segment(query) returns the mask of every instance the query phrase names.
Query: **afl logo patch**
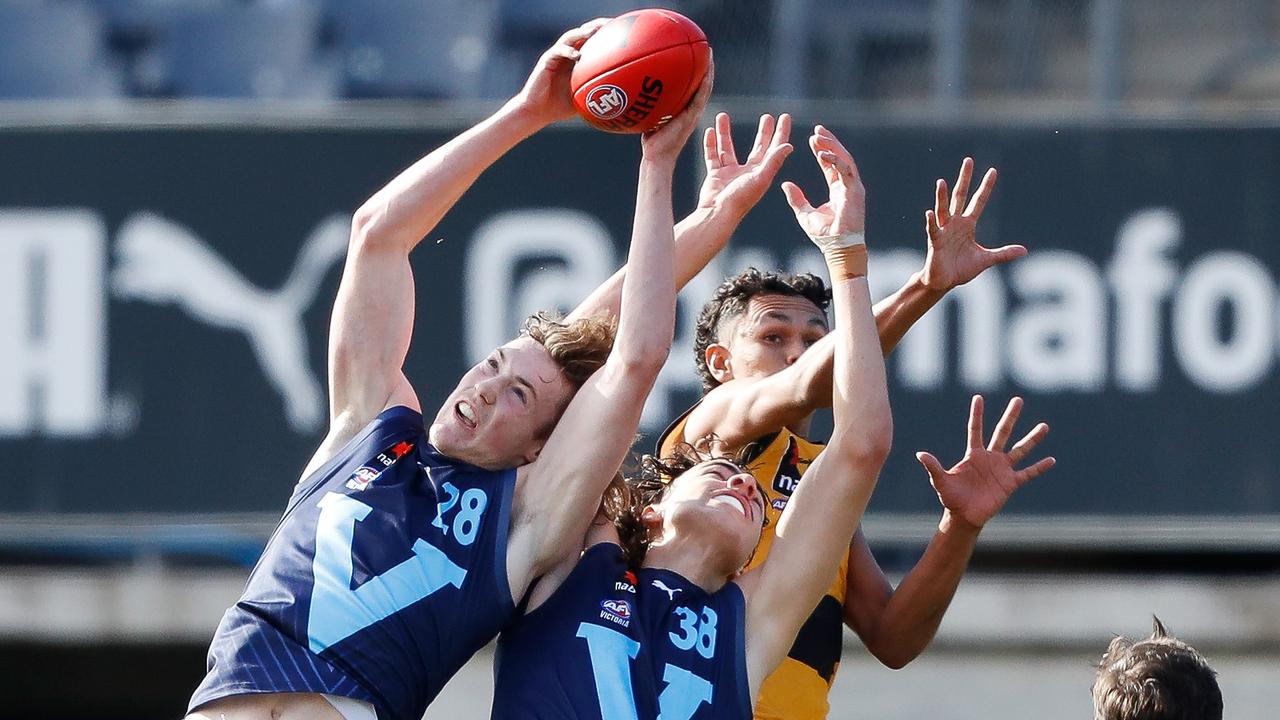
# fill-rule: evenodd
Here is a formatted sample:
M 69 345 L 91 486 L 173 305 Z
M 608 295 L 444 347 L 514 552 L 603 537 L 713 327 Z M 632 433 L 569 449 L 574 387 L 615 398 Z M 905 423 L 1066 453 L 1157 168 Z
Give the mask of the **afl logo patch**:
M 632 609 L 629 603 L 625 600 L 611 599 L 607 599 L 601 602 L 601 607 L 600 618 L 624 627 L 629 627 Z
M 601 120 L 607 120 L 617 117 L 625 110 L 628 100 L 626 93 L 618 86 L 605 84 L 596 87 L 589 91 L 585 99 L 585 104 L 589 111 L 597 118 Z

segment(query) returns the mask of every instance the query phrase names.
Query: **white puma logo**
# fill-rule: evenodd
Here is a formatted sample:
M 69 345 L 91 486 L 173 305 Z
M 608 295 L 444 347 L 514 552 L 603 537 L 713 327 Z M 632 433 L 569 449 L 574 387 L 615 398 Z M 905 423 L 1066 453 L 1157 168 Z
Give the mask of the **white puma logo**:
M 680 588 L 669 588 L 662 580 L 653 580 L 651 585 L 667 593 L 670 600 L 674 601 L 675 594 L 683 590 Z
M 278 290 L 271 292 L 254 286 L 191 230 L 150 212 L 133 214 L 121 228 L 118 241 L 119 262 L 112 274 L 112 287 L 116 296 L 159 304 L 174 303 L 192 317 L 211 326 L 240 330 L 246 335 L 268 381 L 282 397 L 290 426 L 300 433 L 318 429 L 325 418 L 323 387 L 309 366 L 306 332 L 302 320 L 330 266 L 345 256 L 351 218 L 338 214 L 323 220 L 307 238 L 289 276 Z

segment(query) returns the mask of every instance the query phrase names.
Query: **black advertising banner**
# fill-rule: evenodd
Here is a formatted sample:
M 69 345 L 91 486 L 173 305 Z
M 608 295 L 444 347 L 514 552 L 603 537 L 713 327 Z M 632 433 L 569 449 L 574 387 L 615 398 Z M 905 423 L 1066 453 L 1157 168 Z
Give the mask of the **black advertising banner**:
M 908 335 L 888 366 L 895 412 L 895 450 L 879 484 L 873 510 L 933 514 L 938 504 L 913 452 L 925 448 L 950 463 L 962 452 L 969 395 L 987 395 L 989 429 L 1010 394 L 1027 397 L 1024 428 L 1043 418 L 1053 426 L 1043 451 L 1057 455 L 1060 468 L 1015 495 L 1006 513 L 1033 515 L 1205 515 L 1254 517 L 1280 514 L 1278 355 L 1280 348 L 1280 251 L 1274 237 L 1280 214 L 1280 130 L 1239 128 L 1105 127 L 847 127 L 823 118 L 854 149 L 868 193 L 873 286 L 878 297 L 891 291 L 923 262 L 923 215 L 936 177 L 953 177 L 965 153 L 1000 170 L 1000 181 L 978 231 L 984 244 L 1026 243 L 1032 256 L 987 274 L 949 297 Z M 461 128 L 327 127 L 288 129 L 245 128 L 19 128 L 0 131 L 0 513 L 278 511 L 324 430 L 327 326 L 353 209 L 390 177 Z M 538 134 L 494 165 L 413 255 L 418 297 L 414 344 L 406 368 L 430 414 L 470 363 L 510 336 L 527 311 L 569 307 L 615 269 L 628 239 L 639 147 L 633 139 L 569 127 Z M 721 277 L 749 265 L 815 270 L 821 265 L 775 188 L 740 228 L 729 248 L 683 295 L 676 347 L 645 413 L 650 434 L 696 398 L 698 383 L 691 356 L 692 318 Z M 819 197 L 823 186 L 799 136 L 799 149 L 782 172 Z M 691 152 L 677 177 L 677 213 L 692 208 L 701 165 Z

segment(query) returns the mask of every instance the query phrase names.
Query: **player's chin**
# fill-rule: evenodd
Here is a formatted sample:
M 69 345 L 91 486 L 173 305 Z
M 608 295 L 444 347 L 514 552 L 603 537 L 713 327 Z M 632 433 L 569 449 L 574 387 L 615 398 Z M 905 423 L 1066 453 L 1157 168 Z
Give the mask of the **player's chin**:
M 436 420 L 429 429 L 429 440 L 436 449 L 447 456 L 457 459 L 464 459 L 467 454 L 467 450 L 470 444 L 470 438 L 457 423 L 448 419 Z
M 752 536 L 754 529 L 746 518 L 740 514 L 734 515 L 727 512 L 717 512 L 711 520 L 715 527 L 715 543 L 718 549 L 718 554 L 728 557 L 735 557 L 742 554 L 742 550 L 744 546 L 748 547 L 748 552 L 753 549 L 756 541 Z

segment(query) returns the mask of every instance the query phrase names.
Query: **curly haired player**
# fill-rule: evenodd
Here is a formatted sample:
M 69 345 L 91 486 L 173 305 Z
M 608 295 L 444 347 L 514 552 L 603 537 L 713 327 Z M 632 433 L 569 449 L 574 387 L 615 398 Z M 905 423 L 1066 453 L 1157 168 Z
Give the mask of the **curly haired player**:
M 776 520 L 823 446 L 806 438 L 809 415 L 831 402 L 831 376 L 835 337 L 829 333 L 825 310 L 831 294 L 817 276 L 768 273 L 751 269 L 725 281 L 703 309 L 698 324 L 694 351 L 706 393 L 700 402 L 675 421 L 659 440 L 658 453 L 664 456 L 680 444 L 715 434 L 729 452 L 753 446 L 746 465 L 763 487 L 771 519 Z M 1014 488 L 1012 467 L 1004 467 L 991 483 L 980 472 L 992 453 L 983 449 L 947 471 L 929 453 L 920 454 L 945 509 L 937 532 L 921 560 L 895 590 L 879 567 L 860 528 L 853 533 L 844 561 L 778 670 L 765 683 L 755 710 L 756 718 L 811 720 L 828 716 L 827 697 L 841 657 L 842 621 L 854 630 L 877 658 L 890 667 L 901 668 L 929 644 L 961 579 L 981 526 L 995 514 Z M 877 305 L 876 318 L 882 351 L 889 353 L 910 327 L 949 290 L 972 279 L 990 267 L 1025 255 L 1025 248 L 1014 245 L 990 250 L 975 243 L 976 225 L 995 185 L 995 170 L 988 171 L 970 201 L 968 196 L 974 162 L 966 157 L 952 194 L 943 180 L 936 182 L 934 208 L 926 212 L 928 251 L 924 268 L 898 291 Z M 814 209 L 797 186 L 787 182 L 782 186 L 802 228 L 813 238 L 827 233 L 835 223 L 861 222 L 865 211 L 861 197 L 843 197 L 830 170 L 825 172 L 832 199 Z M 830 131 L 819 125 L 808 142 L 815 156 L 852 161 L 847 150 Z M 769 554 L 774 532 L 766 528 L 753 563 L 763 562 Z M 1011 403 L 1015 419 L 1022 400 Z
M 866 276 L 867 255 L 860 221 L 843 227 L 838 222 L 827 236 L 815 238 L 833 275 L 837 322 L 832 378 L 835 428 L 830 447 L 814 464 L 782 516 L 769 559 L 740 574 L 757 545 L 766 516 L 764 500 L 752 475 L 728 459 L 714 458 L 693 465 L 672 480 L 660 499 L 639 511 L 639 524 L 648 550 L 632 569 L 622 546 L 631 544 L 610 524 L 597 524 L 586 534 L 582 555 L 568 560 L 542 578 L 530 594 L 522 617 L 500 636 L 495 675 L 494 718 L 702 719 L 748 717 L 762 682 L 786 654 L 808 613 L 828 586 L 869 499 L 892 437 L 892 420 Z M 861 183 L 852 160 L 828 160 L 847 193 L 861 195 Z

